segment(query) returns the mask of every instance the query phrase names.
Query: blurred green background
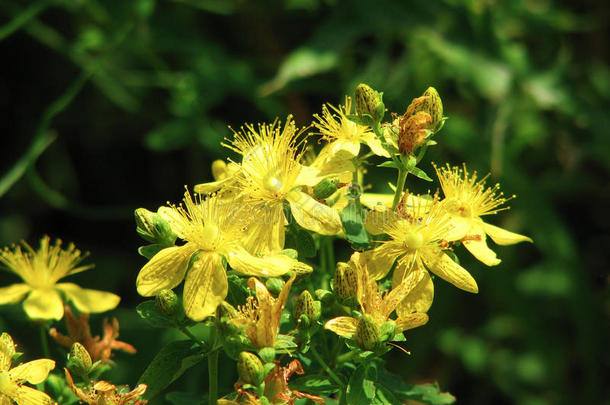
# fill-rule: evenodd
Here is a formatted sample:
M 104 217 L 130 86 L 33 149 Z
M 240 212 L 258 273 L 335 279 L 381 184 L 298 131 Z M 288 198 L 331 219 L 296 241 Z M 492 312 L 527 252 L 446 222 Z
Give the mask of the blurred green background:
M 609 2 L 603 1 L 492 0 L 398 1 L 285 0 L 271 1 L 219 0 L 30 0 L 3 0 L 0 4 L 0 100 L 2 144 L 0 151 L 0 242 L 4 245 L 24 239 L 34 243 L 45 233 L 73 242 L 89 252 L 96 269 L 72 278 L 87 286 L 112 290 L 124 298 L 114 315 L 121 321 L 121 338 L 140 349 L 134 357 L 118 353 L 112 381 L 133 384 L 162 343 L 173 337 L 145 327 L 133 309 L 142 299 L 135 294 L 134 280 L 145 260 L 136 253 L 139 242 L 131 214 L 136 207 L 154 209 L 168 200 L 179 201 L 185 186 L 211 179 L 210 161 L 227 155 L 219 141 L 244 122 L 267 121 L 293 113 L 298 123 L 306 126 L 324 102 L 338 103 L 362 81 L 383 92 L 387 108 L 400 113 L 431 84 L 441 93 L 448 121 L 422 167 L 431 173 L 430 162 L 461 164 L 493 176 L 507 194 L 518 193 L 509 210 L 492 222 L 532 237 L 536 243 L 496 248 L 504 262 L 492 270 L 462 254 L 462 262 L 478 280 L 481 292 L 474 297 L 438 281 L 430 323 L 407 334 L 411 357 L 396 352 L 389 367 L 411 382 L 437 381 L 463 404 L 548 404 L 609 403 L 609 342 L 610 136 Z M 17 309 L 0 308 L 0 327 L 10 331 L 35 355 L 37 347 L 35 329 L 19 320 Z M 167 389 L 171 391 L 205 392 L 205 367 L 199 367 Z M 379 192 L 395 177 L 389 169 L 378 169 L 369 180 Z M 235 370 L 225 370 L 224 391 L 232 386 Z M 17 279 L 3 272 L 0 285 L 9 285 Z M 430 185 L 411 181 L 409 188 L 426 190 Z M 92 325 L 98 334 L 103 316 L 95 316 Z

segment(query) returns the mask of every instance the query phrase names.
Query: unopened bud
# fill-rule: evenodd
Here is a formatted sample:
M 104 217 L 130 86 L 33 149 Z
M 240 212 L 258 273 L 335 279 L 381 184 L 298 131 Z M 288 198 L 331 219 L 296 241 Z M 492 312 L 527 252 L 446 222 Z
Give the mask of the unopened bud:
M 276 354 L 275 348 L 271 347 L 263 347 L 265 348 L 261 348 L 258 352 L 259 357 L 266 363 L 270 363 L 274 362 Z
M 270 278 L 266 280 L 265 285 L 267 287 L 268 291 L 274 295 L 278 295 L 281 291 L 285 284 L 284 280 L 280 278 Z
M 323 180 L 316 185 L 313 189 L 313 199 L 324 199 L 329 197 L 336 192 L 340 180 L 336 177 L 332 178 L 328 178 Z
M 156 295 L 155 300 L 157 307 L 166 315 L 171 317 L 178 313 L 180 304 L 179 299 L 173 290 L 169 289 L 162 290 Z
M 217 308 L 217 315 L 216 315 L 218 319 L 224 319 L 228 320 L 236 318 L 238 316 L 238 312 L 232 305 L 225 301 L 223 301 Z
M 357 276 L 355 268 L 351 266 L 348 263 L 340 262 L 337 265 L 336 270 L 333 281 L 333 288 L 335 292 L 340 298 L 345 299 L 350 297 L 356 294 L 357 288 Z
M 264 367 L 259 357 L 253 353 L 247 352 L 240 352 L 237 364 L 237 369 L 239 377 L 242 382 L 258 386 L 263 381 L 264 375 Z
M 408 118 L 419 112 L 426 112 L 431 118 L 428 124 L 428 129 L 433 129 L 442 118 L 443 114 L 443 107 L 441 99 L 435 88 L 429 87 L 423 94 L 422 96 L 414 99 L 409 106 L 404 116 Z
M 76 373 L 80 375 L 87 375 L 92 367 L 92 360 L 89 353 L 81 343 L 75 342 L 72 346 L 68 358 L 68 367 Z
M 376 347 L 379 342 L 380 338 L 380 334 L 378 325 L 375 322 L 372 316 L 365 314 L 359 319 L 356 330 L 355 338 L 359 345 L 363 350 L 372 350 Z
M 293 315 L 297 320 L 303 315 L 307 316 L 310 321 L 313 322 L 318 320 L 320 316 L 320 305 L 316 303 L 308 290 L 304 290 L 298 297 L 295 304 L 293 311 Z
M 355 93 L 355 110 L 358 115 L 362 115 L 367 114 L 373 117 L 374 122 L 379 122 L 383 117 L 385 107 L 382 101 L 380 94 L 369 86 L 363 83 L 362 83 L 357 86 Z
M 137 227 L 136 230 L 141 237 L 146 240 L 153 243 L 172 243 L 175 238 L 170 226 L 161 216 L 144 208 L 139 208 L 135 210 L 134 214 Z
M 226 178 L 227 172 L 227 164 L 222 160 L 216 160 L 211 164 L 211 169 L 213 177 L 216 181 L 222 180 Z

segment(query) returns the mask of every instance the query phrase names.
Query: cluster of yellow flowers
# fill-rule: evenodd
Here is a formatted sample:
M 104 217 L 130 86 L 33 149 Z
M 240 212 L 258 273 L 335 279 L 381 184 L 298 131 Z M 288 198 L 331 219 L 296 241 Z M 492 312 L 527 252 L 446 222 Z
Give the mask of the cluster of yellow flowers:
M 287 226 L 292 218 L 302 228 L 318 234 L 347 238 L 340 212 L 348 206 L 347 189 L 363 177 L 365 160 L 374 155 L 404 162 L 429 145 L 437 127 L 442 126 L 442 103 L 433 87 L 413 101 L 403 116 L 395 116 L 393 123 L 380 125 L 379 95 L 367 86 L 361 85 L 356 95 L 356 116 L 349 96 L 341 107 L 326 106 L 311 125 L 317 132 L 297 128 L 290 115 L 283 126 L 278 120 L 270 124 L 245 125 L 222 144 L 241 156 L 241 160 L 216 161 L 211 165 L 215 181 L 196 185 L 194 198 L 187 190 L 182 205 L 161 207 L 156 213 L 140 211 L 140 224 L 164 223 L 184 244 L 163 246 L 141 270 L 136 281 L 140 295 L 152 296 L 177 286 L 184 280 L 183 304 L 186 315 L 197 322 L 214 315 L 218 307 L 228 297 L 227 266 L 242 275 L 255 276 L 247 283 L 257 294 L 230 321 L 242 327 L 255 347 L 272 346 L 293 277 L 286 283 L 276 304 L 260 278 L 312 272 L 312 268 L 284 250 Z M 354 269 L 356 283 L 352 286 L 362 311 L 358 318 L 343 316 L 329 320 L 325 326 L 342 336 L 355 338 L 359 329 L 365 328 L 373 334 L 396 311 L 396 333 L 425 323 L 433 295 L 433 283 L 428 271 L 466 291 L 477 292 L 478 287 L 473 277 L 447 254 L 459 241 L 479 260 L 488 265 L 497 265 L 500 261 L 487 245 L 486 234 L 499 244 L 510 244 L 531 239 L 486 223 L 480 217 L 498 212 L 506 201 L 496 186 L 486 188 L 485 181 L 461 168 L 447 166 L 436 170 L 444 196 L 434 195 L 418 196 L 403 192 L 404 179 L 392 195 L 362 193 L 360 200 L 366 207 L 364 225 L 372 241 L 368 250 L 354 253 L 347 265 Z M 322 136 L 323 148 L 313 158 L 306 142 L 316 133 Z M 392 269 L 392 291 L 381 292 L 375 280 L 384 278 Z M 369 153 L 361 154 L 362 143 L 371 148 Z

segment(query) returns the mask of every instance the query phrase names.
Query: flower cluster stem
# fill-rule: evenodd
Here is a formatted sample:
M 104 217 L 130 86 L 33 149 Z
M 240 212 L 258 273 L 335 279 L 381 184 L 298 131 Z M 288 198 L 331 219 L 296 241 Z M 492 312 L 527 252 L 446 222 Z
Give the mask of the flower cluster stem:
M 394 197 L 392 207 L 393 211 L 394 210 L 398 204 L 402 195 L 404 188 L 408 172 L 407 170 L 403 168 L 399 168 L 397 183 Z
M 43 354 L 45 358 L 50 358 L 50 352 L 47 333 L 47 329 L 45 325 L 41 323 L 40 328 L 40 334 L 41 346 Z
M 209 397 L 208 404 L 213 405 L 217 405 L 218 391 L 218 365 L 219 351 L 214 349 L 208 356 L 208 362 L 209 384 Z
M 312 345 L 310 348 L 310 351 L 315 358 L 329 376 L 339 387 L 343 388 L 344 384 L 341 380 L 332 370 L 323 359 L 318 352 L 316 348 Z

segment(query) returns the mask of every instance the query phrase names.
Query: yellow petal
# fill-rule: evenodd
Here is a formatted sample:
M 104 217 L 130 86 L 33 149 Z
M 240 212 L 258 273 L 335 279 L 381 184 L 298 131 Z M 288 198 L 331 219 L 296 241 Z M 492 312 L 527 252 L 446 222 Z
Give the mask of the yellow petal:
M 391 243 L 385 243 L 372 250 L 366 251 L 361 253 L 360 256 L 361 265 L 368 267 L 369 274 L 372 279 L 378 280 L 386 276 L 393 266 L 396 259 L 401 252 L 397 251 L 393 248 Z
M 388 227 L 393 223 L 399 219 L 398 215 L 391 209 L 387 207 L 383 206 L 377 206 L 369 211 L 364 221 L 364 225 L 367 231 L 373 235 L 377 235 L 385 233 Z
M 17 303 L 23 299 L 23 298 L 31 288 L 29 285 L 21 283 L 15 284 L 6 287 L 0 288 L 0 305 Z
M 39 359 L 22 364 L 10 370 L 9 374 L 15 382 L 22 383 L 26 381 L 32 384 L 38 384 L 44 381 L 47 377 L 49 373 L 55 366 L 55 361 L 47 359 Z
M 193 189 L 195 193 L 204 194 L 212 193 L 217 191 L 223 187 L 231 183 L 235 179 L 229 176 L 221 180 L 205 183 L 195 185 Z
M 469 272 L 455 262 L 447 255 L 439 251 L 433 251 L 429 250 L 423 257 L 424 262 L 430 271 L 459 288 L 472 293 L 478 293 L 478 287 L 476 282 Z
M 16 352 L 14 343 L 10 335 L 5 332 L 0 335 L 0 371 L 6 371 L 9 369 L 12 362 L 12 359 Z
M 338 335 L 347 338 L 351 338 L 356 332 L 358 322 L 357 319 L 350 317 L 342 316 L 331 319 L 327 322 L 324 327 L 332 331 Z
M 315 182 L 309 184 L 298 182 L 295 184 L 305 184 L 311 186 L 315 185 L 324 178 L 332 176 L 339 176 L 341 182 L 346 182 L 351 181 L 351 174 L 355 169 L 353 162 L 354 153 L 341 149 L 342 148 L 335 149 L 334 142 L 332 142 L 324 146 L 310 167 L 318 170 L 318 176 Z M 310 176 L 310 180 L 314 180 Z
M 450 226 L 449 231 L 443 234 L 443 239 L 447 241 L 456 241 L 461 239 L 470 234 L 477 233 L 476 226 L 472 219 L 454 215 L 449 215 L 450 220 L 449 222 Z
M 416 312 L 423 313 L 427 312 L 431 306 L 434 296 L 434 286 L 428 271 L 421 269 L 421 276 L 417 283 L 401 303 L 397 306 L 396 311 L 399 317 L 408 315 Z
M 287 194 L 287 199 L 290 204 L 292 214 L 298 224 L 307 229 L 323 235 L 335 235 L 341 232 L 342 226 L 338 212 L 332 208 L 320 203 L 305 193 L 298 191 L 293 191 Z
M 18 405 L 51 405 L 55 403 L 50 397 L 50 396 L 43 392 L 30 387 L 24 386 L 19 386 L 12 398 Z
M 283 208 L 283 203 L 277 204 L 263 204 L 251 207 L 248 213 L 251 217 L 250 223 L 246 227 L 242 241 L 242 246 L 248 251 L 254 254 L 265 254 L 282 250 L 285 242 L 285 225 L 284 227 L 285 218 Z
M 84 289 L 77 285 L 72 283 L 60 283 L 55 286 L 65 293 L 67 298 L 73 302 L 75 306 L 80 312 L 89 313 L 98 313 L 108 311 L 113 309 L 118 305 L 121 298 L 118 295 L 108 292 L 90 289 Z
M 136 282 L 138 293 L 143 296 L 152 296 L 164 289 L 171 289 L 177 286 L 183 279 L 192 255 L 196 249 L 191 244 L 186 245 L 166 248 L 158 252 L 139 272 Z
M 361 135 L 361 139 L 368 145 L 371 150 L 375 155 L 390 158 L 390 154 L 384 149 L 381 142 L 377 136 L 372 132 L 367 132 Z
M 343 154 L 345 160 L 348 156 L 351 158 L 358 156 L 360 149 L 360 141 L 344 140 L 335 140 L 329 144 L 331 160 L 335 156 Z
M 186 277 L 183 295 L 185 312 L 188 317 L 196 321 L 200 321 L 210 316 L 214 315 L 218 306 L 226 297 L 228 290 L 228 283 L 221 256 L 213 253 L 202 253 L 193 264 Z
M 390 208 L 392 207 L 394 196 L 394 194 L 389 194 L 367 193 L 363 193 L 360 197 L 361 203 L 367 207 L 372 209 L 379 205 L 381 205 Z
M 30 319 L 54 319 L 58 320 L 62 318 L 64 312 L 62 300 L 57 291 L 53 289 L 34 289 L 29 294 L 23 304 L 24 310 Z
M 474 257 L 480 261 L 488 266 L 492 266 L 497 265 L 502 261 L 496 257 L 496 253 L 487 246 L 486 236 L 482 229 L 477 229 L 481 232 L 472 236 L 479 239 L 470 239 L 471 234 L 469 234 L 469 238 L 462 243 Z
M 325 178 L 324 174 L 320 170 L 318 167 L 310 166 L 301 166 L 299 174 L 296 180 L 295 184 L 308 186 L 313 187 Z
M 12 403 L 12 402 L 8 396 L 1 393 L 0 394 L 0 405 L 11 405 Z
M 300 272 L 301 266 L 310 267 L 282 254 L 271 254 L 259 257 L 254 256 L 249 253 L 242 247 L 238 245 L 231 245 L 223 249 L 223 253 L 232 268 L 244 274 L 262 277 L 277 277 L 287 273 L 292 270 Z
M 397 328 L 400 332 L 424 325 L 428 322 L 428 315 L 424 313 L 414 313 L 404 316 L 400 317 L 395 321 Z
M 526 236 L 508 231 L 496 226 L 480 221 L 485 231 L 492 239 L 496 243 L 500 245 L 509 245 L 521 242 L 533 242 L 533 240 Z

